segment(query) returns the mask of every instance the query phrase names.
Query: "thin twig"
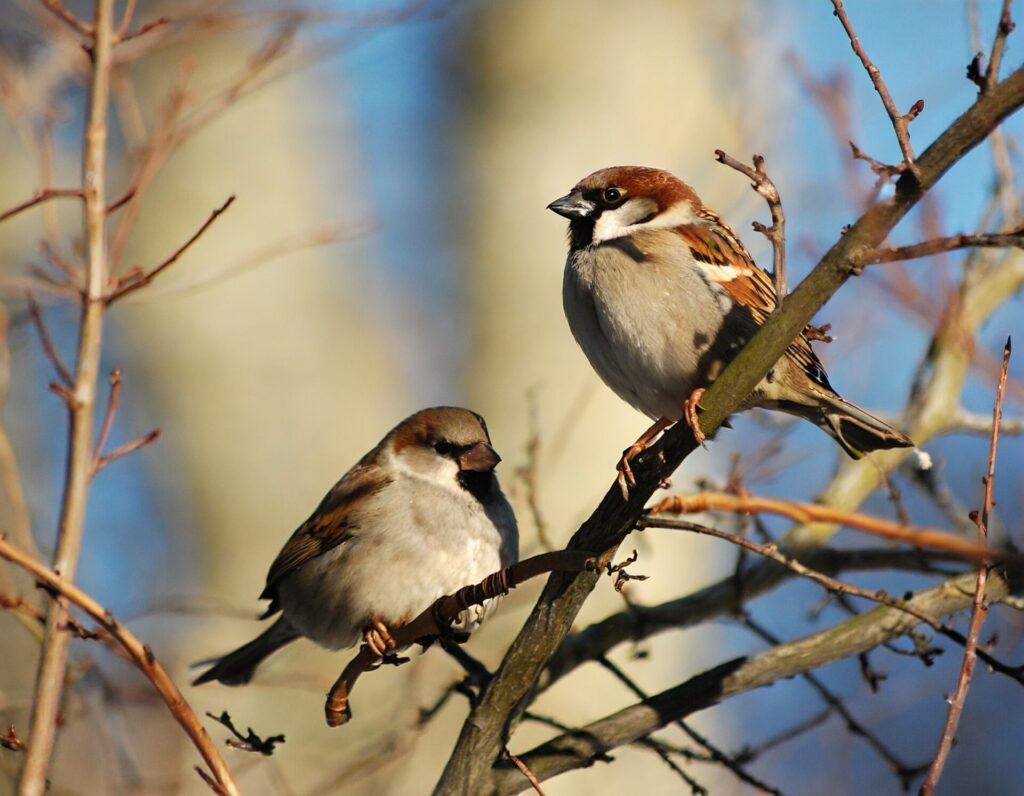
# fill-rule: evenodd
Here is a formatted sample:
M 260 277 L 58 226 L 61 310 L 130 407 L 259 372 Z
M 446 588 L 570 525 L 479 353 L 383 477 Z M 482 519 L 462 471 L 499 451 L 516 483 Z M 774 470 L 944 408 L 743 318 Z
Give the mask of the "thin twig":
M 767 201 L 772 219 L 772 224 L 769 228 L 755 221 L 752 228 L 768 237 L 773 249 L 773 276 L 777 300 L 776 309 L 781 306 L 783 300 L 788 292 L 787 288 L 785 262 L 785 220 L 779 192 L 773 182 L 766 173 L 764 156 L 754 154 L 753 159 L 753 168 L 749 167 L 729 155 L 722 150 L 716 149 L 715 154 L 718 161 L 740 172 L 752 180 L 753 189 Z
M 529 782 L 534 791 L 540 796 L 545 796 L 544 792 L 538 780 L 529 768 L 520 758 L 515 755 L 506 747 L 504 751 L 509 760 L 520 770 Z
M 840 697 L 827 687 L 819 677 L 812 672 L 803 672 L 801 676 L 818 694 L 829 707 L 823 716 L 827 718 L 833 711 L 841 716 L 851 734 L 864 739 L 885 761 L 888 766 L 900 779 L 903 790 L 907 790 L 913 780 L 926 770 L 927 764 L 915 766 L 908 765 L 879 738 L 855 718 Z M 772 646 L 780 646 L 784 641 L 757 622 L 744 610 L 738 614 L 738 621 Z M 797 727 L 793 729 L 783 739 L 791 738 Z M 819 718 L 817 722 L 807 722 L 810 727 L 824 719 Z
M 224 710 L 219 716 L 209 712 L 205 714 L 226 728 L 235 737 L 227 739 L 226 745 L 242 751 L 257 752 L 266 757 L 272 756 L 277 745 L 285 742 L 285 736 L 281 734 L 270 736 L 263 738 L 256 734 L 251 727 L 247 727 L 247 734 L 243 735 L 235 726 L 228 712 Z
M 986 564 L 980 564 L 978 571 L 975 593 L 962 663 L 954 695 L 949 702 L 949 708 L 937 752 L 920 791 L 921 796 L 931 796 L 936 788 L 952 746 L 976 662 L 980 632 L 988 609 L 985 599 L 985 591 L 988 573 Z M 996 393 L 984 494 L 981 512 L 972 512 L 972 518 L 976 523 L 979 542 L 985 545 L 990 511 L 993 505 L 993 491 L 1000 424 L 1011 352 L 1011 342 L 1008 338 L 1004 348 L 1001 374 Z
M 138 0 L 126 0 L 125 8 L 120 22 L 115 33 L 115 40 L 119 41 L 123 39 L 131 23 L 136 6 Z
M 681 719 L 677 719 L 675 723 L 693 740 L 708 751 L 713 761 L 720 764 L 731 772 L 742 781 L 759 791 L 777 796 L 781 796 L 781 791 L 762 782 L 748 773 L 741 764 L 725 753 Z M 642 689 L 624 672 L 606 657 L 602 656 L 596 661 L 614 676 L 636 696 L 643 700 L 648 699 L 649 695 Z
M 133 663 L 152 684 L 176 720 L 183 728 L 210 769 L 216 782 L 229 794 L 240 793 L 226 764 L 197 716 L 160 663 L 156 659 L 151 649 L 120 623 L 112 614 L 89 595 L 30 556 L 9 544 L 4 535 L 0 535 L 0 557 L 22 568 L 43 584 L 49 592 L 78 606 L 117 641 L 129 655 Z
M 98 472 L 113 462 L 154 442 L 160 437 L 161 433 L 160 429 L 155 429 L 142 436 L 129 441 L 119 446 L 112 451 L 99 457 L 96 461 L 95 468 L 95 472 Z
M 826 506 L 779 499 L 750 496 L 741 497 L 720 493 L 702 493 L 694 496 L 674 496 L 665 498 L 650 509 L 641 523 L 649 523 L 649 518 L 664 512 L 691 514 L 709 511 L 724 511 L 736 513 L 768 513 L 787 517 L 799 523 L 821 522 L 838 524 L 861 530 L 883 538 L 910 544 L 916 547 L 943 550 L 972 559 L 993 560 L 1006 557 L 982 544 L 974 543 L 940 530 L 911 525 L 903 525 L 860 513 L 842 511 Z
M 30 291 L 25 294 L 29 313 L 41 342 L 45 354 L 55 370 L 62 384 L 67 387 L 74 385 L 74 380 L 69 370 L 62 360 L 47 329 L 38 303 Z
M 927 614 L 915 610 L 903 599 L 895 599 L 883 590 L 870 591 L 831 577 L 802 563 L 796 559 L 781 553 L 776 544 L 760 544 L 739 536 L 711 527 L 686 521 L 662 519 L 652 519 L 645 517 L 638 520 L 637 529 L 654 528 L 690 531 L 719 538 L 767 558 L 796 574 L 807 578 L 834 593 L 860 597 L 906 613 L 961 646 L 965 646 L 966 638 L 956 630 Z M 978 656 L 995 671 L 1005 675 L 1024 686 L 1024 667 L 1006 665 L 979 648 Z
M 30 208 L 52 199 L 66 197 L 83 198 L 83 193 L 82 189 L 42 189 L 35 192 L 32 197 L 0 214 L 0 223 Z
M 1015 24 L 1012 20 L 1010 13 L 1011 0 L 1003 0 L 1001 14 L 984 79 L 984 84 L 982 88 L 982 93 L 989 93 L 998 81 L 998 74 L 1001 63 L 1007 37 L 1015 29 Z
M 111 304 L 126 295 L 147 285 L 165 270 L 176 262 L 184 252 L 194 244 L 222 213 L 226 211 L 235 200 L 235 195 L 231 195 L 219 208 L 215 209 L 198 230 L 166 259 L 154 268 L 133 278 L 128 276 L 128 281 L 113 288 L 106 298 L 107 304 Z
M 106 411 L 99 436 L 93 453 L 93 477 L 99 470 L 98 462 L 107 443 L 120 400 L 121 372 L 120 368 L 115 368 L 110 372 L 109 381 L 110 389 Z
M 1007 234 L 962 234 L 939 238 L 907 246 L 877 249 L 865 252 L 855 263 L 859 267 L 876 264 L 898 262 L 924 257 L 964 248 L 979 248 L 983 247 L 1000 248 L 1024 248 L 1024 229 Z
M 84 22 L 67 9 L 60 0 L 41 0 L 42 5 L 73 29 L 82 35 L 89 38 L 93 38 L 95 30 L 94 26 Z
M 903 157 L 905 166 L 920 183 L 920 175 L 909 136 L 909 123 L 923 110 L 924 102 L 919 99 L 906 114 L 902 114 L 896 106 L 882 76 L 880 71 L 869 58 L 861 44 L 843 6 L 842 0 L 832 0 L 835 12 L 850 40 L 851 46 L 863 65 L 880 97 L 884 107 L 891 120 Z

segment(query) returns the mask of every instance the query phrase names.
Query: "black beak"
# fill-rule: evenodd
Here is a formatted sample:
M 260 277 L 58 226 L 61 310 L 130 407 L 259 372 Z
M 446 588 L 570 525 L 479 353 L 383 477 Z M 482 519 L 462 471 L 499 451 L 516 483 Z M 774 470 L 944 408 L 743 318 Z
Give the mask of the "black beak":
M 494 469 L 501 459 L 491 446 L 480 441 L 458 456 L 457 460 L 461 471 L 489 472 Z
M 546 207 L 569 220 L 589 218 L 597 208 L 595 204 L 585 199 L 579 191 L 574 191 L 554 201 Z

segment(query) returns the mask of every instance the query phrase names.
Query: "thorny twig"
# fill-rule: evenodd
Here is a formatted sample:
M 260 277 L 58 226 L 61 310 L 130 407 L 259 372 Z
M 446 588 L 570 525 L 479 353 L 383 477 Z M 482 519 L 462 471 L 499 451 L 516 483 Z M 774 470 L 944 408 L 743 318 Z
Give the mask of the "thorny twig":
M 868 57 L 857 36 L 843 6 L 842 0 L 832 0 L 835 14 L 840 21 L 850 41 L 852 48 L 864 67 L 880 97 L 893 126 L 903 157 L 903 162 L 899 170 L 909 170 L 919 183 L 922 176 L 916 162 L 909 136 L 909 123 L 918 116 L 924 107 L 924 100 L 918 99 L 906 114 L 901 114 L 891 96 L 880 71 Z
M 251 727 L 247 727 L 247 732 L 244 736 L 235 726 L 228 712 L 224 710 L 219 716 L 207 711 L 206 715 L 226 728 L 235 737 L 226 739 L 226 745 L 242 751 L 257 752 L 267 757 L 272 756 L 277 745 L 285 742 L 285 734 L 279 734 L 262 738 L 255 733 Z
M 752 180 L 753 189 L 765 199 L 769 207 L 773 223 L 769 228 L 758 222 L 753 222 L 753 228 L 767 237 L 773 247 L 773 276 L 778 308 L 787 294 L 785 255 L 785 218 L 782 207 L 780 193 L 766 172 L 764 156 L 754 155 L 752 168 L 730 156 L 722 150 L 716 149 L 715 154 L 718 161 L 740 172 Z
M 962 663 L 954 695 L 949 701 L 949 709 L 935 757 L 920 790 L 921 796 L 931 796 L 940 778 L 953 743 L 978 653 L 978 639 L 988 608 L 985 598 L 985 591 L 988 573 L 986 564 L 982 563 L 979 567 L 974 598 Z M 1001 374 L 996 393 L 984 494 L 981 512 L 972 512 L 972 519 L 976 523 L 979 542 L 986 543 L 989 516 L 993 503 L 993 491 L 1000 422 L 1011 353 L 1011 342 L 1008 337 L 1004 349 Z

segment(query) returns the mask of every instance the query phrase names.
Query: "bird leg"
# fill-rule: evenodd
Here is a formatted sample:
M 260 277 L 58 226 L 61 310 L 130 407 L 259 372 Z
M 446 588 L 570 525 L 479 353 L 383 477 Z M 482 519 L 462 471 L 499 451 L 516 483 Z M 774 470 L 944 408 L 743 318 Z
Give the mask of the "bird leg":
M 647 448 L 664 429 L 671 425 L 672 421 L 665 417 L 661 417 L 650 426 L 631 446 L 623 451 L 622 457 L 617 465 L 618 475 L 617 480 L 623 495 L 624 499 L 628 500 L 628 489 L 636 484 L 629 462 Z
M 370 626 L 364 629 L 363 634 L 364 641 L 369 648 L 378 658 L 385 659 L 396 647 L 396 643 L 386 625 L 374 615 L 370 621 Z
M 691 430 L 697 443 L 702 447 L 706 447 L 705 443 L 706 437 L 699 424 L 698 417 L 699 402 L 705 392 L 705 388 L 697 388 L 691 394 L 688 399 L 684 402 L 683 413 L 683 418 Z

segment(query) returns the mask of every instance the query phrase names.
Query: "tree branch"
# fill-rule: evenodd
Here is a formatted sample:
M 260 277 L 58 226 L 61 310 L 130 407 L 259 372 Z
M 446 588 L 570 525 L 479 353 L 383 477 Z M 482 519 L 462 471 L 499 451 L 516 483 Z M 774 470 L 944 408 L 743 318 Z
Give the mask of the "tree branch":
M 915 178 L 920 179 L 920 175 L 909 136 L 909 123 L 923 110 L 924 102 L 919 99 L 906 114 L 902 114 L 896 106 L 879 70 L 868 57 L 856 34 L 844 8 L 841 0 L 832 0 L 834 11 L 846 32 L 852 47 L 868 74 L 878 94 L 889 117 L 902 153 L 904 166 Z
M 785 258 L 785 218 L 782 207 L 780 193 L 766 172 L 764 157 L 760 155 L 753 155 L 753 169 L 730 156 L 722 150 L 718 149 L 715 154 L 718 161 L 742 173 L 752 180 L 753 189 L 767 201 L 772 219 L 772 225 L 767 227 L 755 221 L 752 228 L 768 237 L 773 249 L 773 275 L 778 309 L 788 292 L 787 288 Z
M 866 253 L 857 262 L 858 266 L 904 261 L 969 247 L 1024 248 L 1024 230 L 1006 234 L 962 234 L 939 238 L 908 246 L 877 249 Z
M 4 535 L 0 534 L 0 557 L 24 569 L 43 585 L 55 597 L 65 598 L 82 609 L 120 644 L 134 664 L 152 684 L 178 723 L 183 728 L 210 769 L 216 782 L 225 793 L 235 796 L 241 794 L 231 774 L 218 750 L 189 704 L 153 654 L 152 650 L 116 620 L 111 613 L 90 596 L 31 557 L 9 544 Z M 27 754 L 32 752 L 30 743 Z
M 31 198 L 7 210 L 0 214 L 0 223 L 16 215 L 25 210 L 54 198 L 67 197 L 83 198 L 83 193 L 81 189 L 43 189 L 36 191 Z
M 937 752 L 920 791 L 921 796 L 932 796 L 940 778 L 953 743 L 977 657 L 980 631 L 988 610 L 985 598 L 987 575 L 987 567 L 983 563 L 978 570 L 971 615 L 962 664 L 954 696 L 949 703 L 949 708 Z M 986 544 L 989 515 L 993 504 L 995 468 L 1001 417 L 1011 351 L 1011 341 L 1007 339 L 1004 350 L 1001 372 L 994 404 L 987 473 L 984 481 L 985 485 L 983 504 L 981 512 L 973 512 L 973 518 L 976 523 L 979 543 Z
M 917 619 L 903 611 L 883 606 L 828 629 L 776 647 L 753 656 L 728 661 L 681 684 L 585 726 L 559 736 L 519 756 L 541 782 L 563 772 L 589 765 L 614 749 L 643 737 L 676 720 L 712 706 L 726 699 L 867 651 L 889 640 L 902 636 L 919 624 Z M 970 604 L 972 575 L 965 575 L 917 593 L 906 603 L 913 610 L 936 618 L 958 612 Z M 501 794 L 514 794 L 524 790 L 520 775 L 501 762 L 494 769 L 491 791 Z M 996 600 L 1011 592 L 1009 583 L 1000 571 L 993 571 L 986 592 L 987 599 Z
M 868 515 L 842 511 L 825 506 L 778 499 L 732 495 L 721 493 L 704 493 L 692 496 L 678 496 L 666 497 L 650 509 L 639 526 L 649 527 L 657 522 L 647 519 L 663 512 L 693 514 L 708 511 L 726 511 L 736 513 L 769 513 L 784 516 L 799 523 L 824 522 L 855 528 L 888 540 L 906 543 L 917 547 L 941 550 L 975 560 L 992 561 L 1003 557 L 1000 553 L 984 545 L 971 542 L 953 534 L 935 529 L 899 524 Z
M 841 237 L 806 278 L 742 350 L 703 396 L 700 426 L 706 435 L 712 434 L 730 414 L 736 410 L 819 309 L 852 275 L 851 265 L 864 251 L 876 248 L 903 217 L 955 162 L 982 141 L 995 126 L 1024 103 L 1024 68 L 1020 68 L 978 100 L 945 131 L 918 159 L 920 180 L 901 176 L 893 195 L 875 204 Z M 591 572 L 572 576 L 553 573 L 527 621 L 477 705 L 467 719 L 435 793 L 455 793 L 485 790 L 507 735 L 513 729 L 541 673 L 571 627 L 576 615 L 595 584 L 597 576 Z M 673 471 L 697 446 L 689 429 L 680 424 L 633 462 L 637 485 L 626 502 L 614 483 L 598 507 L 569 541 L 570 549 L 603 550 L 602 559 L 609 559 L 625 535 L 629 533 L 662 478 Z
M 77 361 L 73 387 L 68 402 L 70 421 L 65 482 L 52 569 L 69 582 L 74 580 L 81 548 L 85 513 L 92 470 L 93 419 L 100 360 L 103 312 L 108 270 L 104 223 L 106 216 L 106 164 L 107 122 L 113 38 L 113 0 L 96 0 L 95 26 L 89 29 L 75 24 L 77 18 L 59 13 L 64 6 L 57 0 L 43 0 L 47 7 L 82 33 L 92 34 L 91 63 L 92 68 L 87 121 L 85 127 L 82 190 L 84 200 L 87 256 L 86 285 L 78 334 Z M 59 630 L 64 620 L 64 608 L 55 600 L 49 608 L 42 656 L 38 668 L 25 763 L 21 771 L 20 792 L 24 796 L 42 796 L 46 788 L 65 673 L 69 636 Z

